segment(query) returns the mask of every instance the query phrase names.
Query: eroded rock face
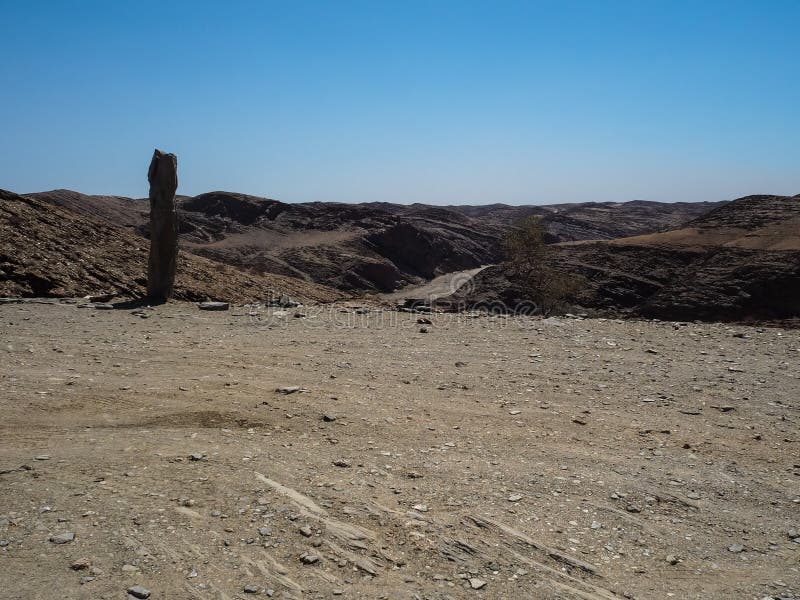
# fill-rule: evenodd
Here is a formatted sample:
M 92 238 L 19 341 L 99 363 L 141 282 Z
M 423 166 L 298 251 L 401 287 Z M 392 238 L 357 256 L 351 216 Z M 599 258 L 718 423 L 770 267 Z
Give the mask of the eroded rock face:
M 550 258 L 557 269 L 582 278 L 583 286 L 575 302 L 578 306 L 613 315 L 617 314 L 673 320 L 713 320 L 790 319 L 800 316 L 800 205 L 798 197 L 748 196 L 721 207 L 681 228 L 650 235 L 577 244 L 560 244 L 552 247 Z M 524 301 L 525 294 L 506 265 L 497 265 L 479 273 L 470 286 L 446 299 L 451 306 L 496 306 L 513 310 Z
M 148 265 L 147 296 L 157 300 L 168 300 L 173 294 L 178 249 L 177 242 L 178 233 L 175 194 L 178 185 L 177 172 L 177 159 L 174 154 L 164 153 L 157 149 L 154 152 L 148 172 L 150 209 L 150 251 Z

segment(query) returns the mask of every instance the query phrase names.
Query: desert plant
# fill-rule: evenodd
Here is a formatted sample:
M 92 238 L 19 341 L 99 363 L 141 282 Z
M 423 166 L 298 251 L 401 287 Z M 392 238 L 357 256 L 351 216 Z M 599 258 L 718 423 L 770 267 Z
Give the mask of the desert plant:
M 573 299 L 584 285 L 579 276 L 559 270 L 554 266 L 551 250 L 545 241 L 545 233 L 539 218 L 533 215 L 525 218 L 504 237 L 504 246 L 510 278 L 524 296 L 524 300 L 531 301 L 537 305 L 541 313 L 548 314 L 564 308 L 568 300 Z

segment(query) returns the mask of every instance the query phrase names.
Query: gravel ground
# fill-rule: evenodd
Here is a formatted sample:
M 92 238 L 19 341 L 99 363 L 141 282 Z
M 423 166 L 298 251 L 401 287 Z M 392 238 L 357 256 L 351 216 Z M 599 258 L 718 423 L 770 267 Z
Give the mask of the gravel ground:
M 430 315 L 431 324 L 417 324 L 418 315 L 344 306 L 304 307 L 290 312 L 239 306 L 225 312 L 203 312 L 192 304 L 173 303 L 150 310 L 101 310 L 58 303 L 0 304 L 0 597 L 5 599 L 149 597 L 153 599 L 336 598 L 446 599 L 451 598 L 793 598 L 800 594 L 800 330 L 684 323 Z

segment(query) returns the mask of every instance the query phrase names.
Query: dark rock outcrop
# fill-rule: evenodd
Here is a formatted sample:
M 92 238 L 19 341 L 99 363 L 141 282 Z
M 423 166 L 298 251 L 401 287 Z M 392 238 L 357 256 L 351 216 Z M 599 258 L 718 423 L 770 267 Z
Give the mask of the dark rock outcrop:
M 566 275 L 579 275 L 586 286 L 573 300 L 574 304 L 606 314 L 638 316 L 678 320 L 719 320 L 782 319 L 800 317 L 800 199 L 795 197 L 749 196 L 735 201 L 691 222 L 685 227 L 660 233 L 606 241 L 558 244 L 551 247 L 551 262 Z M 504 265 L 497 265 L 478 274 L 471 285 L 446 300 L 460 306 L 493 305 L 512 310 L 525 299 Z

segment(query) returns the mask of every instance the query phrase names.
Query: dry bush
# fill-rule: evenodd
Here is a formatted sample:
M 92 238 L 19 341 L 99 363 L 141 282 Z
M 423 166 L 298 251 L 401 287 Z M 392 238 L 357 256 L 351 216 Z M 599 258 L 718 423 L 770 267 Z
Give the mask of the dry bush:
M 510 276 L 514 284 L 518 286 L 528 301 L 534 302 L 543 314 L 548 314 L 565 308 L 569 300 L 575 298 L 585 285 L 581 277 L 574 274 L 567 273 L 554 267 L 551 250 L 545 242 L 544 231 L 539 218 L 535 216 L 529 216 L 524 219 L 504 237 L 504 244 Z

